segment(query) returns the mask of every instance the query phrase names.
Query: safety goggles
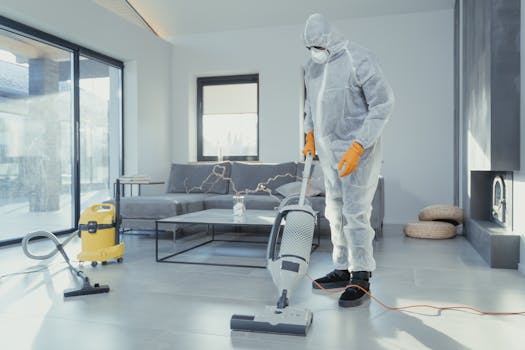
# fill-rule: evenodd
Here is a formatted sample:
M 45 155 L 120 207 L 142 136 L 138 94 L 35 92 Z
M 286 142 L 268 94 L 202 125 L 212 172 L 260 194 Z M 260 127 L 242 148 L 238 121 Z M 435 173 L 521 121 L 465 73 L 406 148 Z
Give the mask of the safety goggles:
M 307 49 L 310 50 L 313 48 L 319 50 L 323 51 L 328 49 L 325 48 L 320 46 L 306 46 Z

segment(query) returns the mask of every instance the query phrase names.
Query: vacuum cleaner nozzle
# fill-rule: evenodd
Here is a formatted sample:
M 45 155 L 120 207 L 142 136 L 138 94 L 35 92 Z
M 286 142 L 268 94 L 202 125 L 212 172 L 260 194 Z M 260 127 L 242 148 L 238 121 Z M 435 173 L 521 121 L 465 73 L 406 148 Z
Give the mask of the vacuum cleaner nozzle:
M 76 288 L 68 289 L 64 290 L 64 294 L 63 292 L 64 297 L 69 297 L 86 295 L 95 294 L 108 293 L 110 289 L 108 285 L 100 285 L 97 283 L 93 284 L 95 285 L 88 284 L 84 284 L 81 288 L 77 289 Z
M 70 262 L 66 260 L 68 262 L 71 272 L 82 280 L 83 284 L 82 288 L 76 289 L 68 289 L 64 291 L 64 297 L 80 296 L 85 295 L 95 294 L 108 293 L 110 289 L 108 285 L 99 285 L 99 283 L 95 283 L 94 285 L 91 285 L 90 280 L 84 273 L 83 271 L 76 268 L 72 266 Z
M 312 311 L 304 309 L 288 307 L 284 309 L 280 309 L 271 306 L 267 306 L 262 314 L 256 315 L 239 315 L 235 314 L 231 317 L 230 324 L 231 330 L 238 331 L 273 333 L 291 335 L 306 336 L 312 322 Z

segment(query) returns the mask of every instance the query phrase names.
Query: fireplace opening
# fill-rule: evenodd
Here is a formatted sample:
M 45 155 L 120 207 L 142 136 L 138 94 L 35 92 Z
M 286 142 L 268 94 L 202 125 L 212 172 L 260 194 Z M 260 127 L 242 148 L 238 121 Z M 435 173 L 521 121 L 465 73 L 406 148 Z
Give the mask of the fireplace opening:
M 512 215 L 513 205 L 513 172 L 505 171 L 471 171 L 471 189 L 470 212 L 470 218 L 479 221 L 488 221 L 492 227 L 501 229 L 506 232 L 511 232 L 513 227 L 513 219 Z
M 491 217 L 492 221 L 504 227 L 507 225 L 507 212 L 506 208 L 507 204 L 505 181 L 502 176 L 498 175 L 493 178 L 492 191 L 492 204 Z

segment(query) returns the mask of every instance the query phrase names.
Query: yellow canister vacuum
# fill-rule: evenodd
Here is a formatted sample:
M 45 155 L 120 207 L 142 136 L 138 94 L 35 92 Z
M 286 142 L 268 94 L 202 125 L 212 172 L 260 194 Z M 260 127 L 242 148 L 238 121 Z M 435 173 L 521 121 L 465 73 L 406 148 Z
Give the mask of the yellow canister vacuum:
M 119 242 L 119 219 L 116 213 L 115 206 L 111 204 L 96 204 L 86 209 L 81 215 L 79 221 L 79 235 L 81 239 L 81 252 L 76 256 L 80 262 L 91 261 L 91 266 L 96 266 L 98 262 L 107 263 L 108 260 L 117 259 L 117 262 L 122 262 L 125 249 L 124 244 Z
M 122 262 L 124 251 L 124 244 L 119 242 L 119 228 L 120 220 L 117 201 L 117 210 L 113 204 L 96 204 L 86 209 L 81 215 L 79 222 L 79 228 L 78 235 L 81 239 L 81 251 L 77 257 L 80 262 L 86 261 L 90 261 L 93 267 L 97 265 L 100 260 L 103 264 L 112 259 L 117 259 L 117 262 Z M 77 236 L 77 232 L 70 235 L 64 240 L 60 241 L 53 233 L 45 231 L 38 231 L 27 234 L 22 241 L 22 247 L 25 254 L 30 258 L 40 260 L 45 260 L 50 258 L 59 252 L 61 254 L 68 265 L 72 273 L 77 276 L 82 280 L 82 287 L 70 289 L 64 291 L 64 297 L 68 297 L 94 294 L 107 293 L 110 289 L 108 285 L 92 284 L 83 271 L 73 266 L 63 247 Z M 35 238 L 46 238 L 51 240 L 55 244 L 56 248 L 44 255 L 36 255 L 29 250 L 29 244 L 30 240 Z

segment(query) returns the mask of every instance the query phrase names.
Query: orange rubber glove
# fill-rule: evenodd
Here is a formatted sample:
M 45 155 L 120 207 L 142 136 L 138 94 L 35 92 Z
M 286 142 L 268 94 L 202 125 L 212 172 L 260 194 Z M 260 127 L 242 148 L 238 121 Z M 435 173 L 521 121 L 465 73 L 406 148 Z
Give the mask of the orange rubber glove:
M 364 151 L 364 148 L 357 142 L 353 142 L 353 143 L 342 157 L 339 163 L 338 168 L 339 171 L 344 170 L 340 173 L 340 177 L 346 176 L 352 173 L 357 167 L 359 163 L 360 157 Z
M 315 148 L 314 133 L 315 132 L 311 131 L 307 133 L 305 139 L 305 145 L 303 149 L 303 155 L 306 157 L 309 152 L 313 158 L 314 156 L 315 158 Z

